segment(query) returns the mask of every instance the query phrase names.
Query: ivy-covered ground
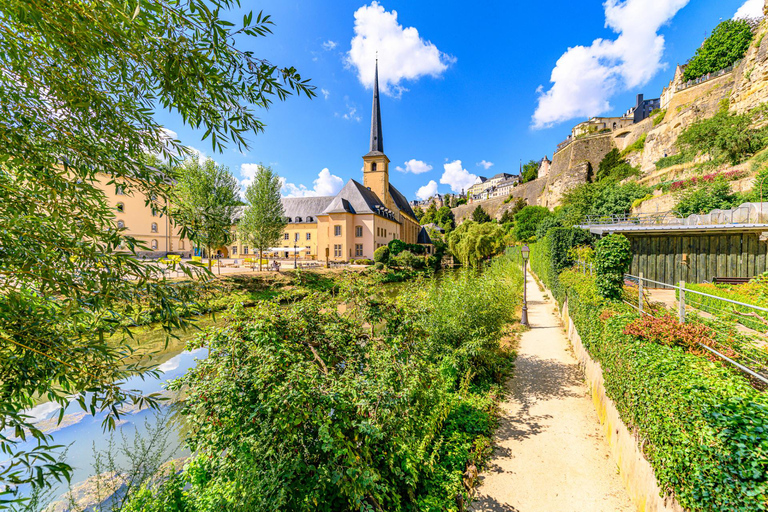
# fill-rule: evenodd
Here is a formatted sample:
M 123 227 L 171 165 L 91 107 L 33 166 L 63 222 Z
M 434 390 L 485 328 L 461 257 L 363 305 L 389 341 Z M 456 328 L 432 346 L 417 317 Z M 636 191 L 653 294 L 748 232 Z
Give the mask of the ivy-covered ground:
M 674 496 L 685 509 L 693 511 L 768 511 L 768 399 L 764 393 L 753 388 L 745 378 L 718 362 L 711 361 L 697 343 L 728 338 L 728 332 L 722 333 L 699 319 L 689 324 L 681 324 L 661 311 L 655 318 L 639 318 L 637 312 L 622 302 L 603 298 L 594 278 L 580 273 L 552 268 L 551 246 L 545 240 L 532 248 L 532 266 L 561 304 L 567 299 L 570 314 L 587 350 L 602 367 L 607 393 L 616 405 L 625 424 L 637 434 L 639 443 L 646 457 L 653 467 L 663 493 Z
M 367 510 L 441 511 L 462 510 L 469 500 L 468 489 L 489 452 L 501 386 L 511 370 L 513 352 L 502 342 L 515 318 L 522 282 L 519 264 L 500 256 L 483 273 L 468 270 L 436 278 L 418 277 L 393 298 L 380 283 L 387 277 L 377 274 L 340 277 L 333 293 L 315 290 L 286 307 L 265 300 L 248 309 L 237 305 L 229 310 L 226 325 L 210 330 L 192 345 L 209 347 L 209 357 L 173 386 L 187 390 L 183 410 L 190 428 L 188 443 L 194 454 L 181 471 L 163 484 L 148 484 L 130 499 L 123 510 L 140 511 L 302 510 L 311 511 Z

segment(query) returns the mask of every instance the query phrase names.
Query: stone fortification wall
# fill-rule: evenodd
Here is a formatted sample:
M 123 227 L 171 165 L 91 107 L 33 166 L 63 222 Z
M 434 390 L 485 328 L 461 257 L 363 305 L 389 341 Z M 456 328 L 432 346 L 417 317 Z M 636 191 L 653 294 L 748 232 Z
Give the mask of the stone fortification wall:
M 730 98 L 732 110 L 740 114 L 753 109 L 762 103 L 768 101 L 768 88 L 766 84 L 768 80 L 768 37 L 764 37 L 768 32 L 768 19 L 764 19 L 758 29 L 753 42 L 740 64 L 734 72 L 735 84 Z M 768 10 L 768 1 L 765 6 Z
M 663 122 L 648 132 L 642 158 L 639 162 L 642 174 L 655 171 L 655 162 L 667 155 L 677 154 L 676 141 L 681 132 L 698 119 L 712 116 L 719 110 L 722 100 L 729 100 L 734 86 L 734 72 L 722 76 L 678 92 L 673 96 L 669 105 Z
M 592 174 L 598 167 L 600 162 L 614 147 L 613 134 L 607 133 L 576 140 L 554 155 L 545 191 L 538 204 L 551 209 L 559 205 L 563 194 L 581 184 L 585 183 L 592 178 Z
M 512 208 L 515 202 L 514 200 L 504 205 L 505 197 L 500 197 L 485 200 L 477 201 L 470 204 L 463 205 L 452 209 L 457 223 L 458 224 L 471 217 L 472 213 L 478 205 L 482 206 L 485 211 L 493 218 L 500 219 L 504 212 Z M 538 205 L 541 195 L 547 184 L 547 177 L 543 177 L 513 188 L 510 195 L 514 198 L 522 198 L 530 205 Z

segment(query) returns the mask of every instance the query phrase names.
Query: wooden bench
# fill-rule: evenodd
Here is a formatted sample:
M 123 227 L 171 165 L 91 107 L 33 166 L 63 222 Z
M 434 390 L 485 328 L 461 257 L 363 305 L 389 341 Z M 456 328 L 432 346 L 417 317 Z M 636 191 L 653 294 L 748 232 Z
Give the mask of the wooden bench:
M 714 277 L 712 282 L 715 284 L 725 284 L 736 285 L 745 284 L 749 282 L 751 278 L 743 277 Z

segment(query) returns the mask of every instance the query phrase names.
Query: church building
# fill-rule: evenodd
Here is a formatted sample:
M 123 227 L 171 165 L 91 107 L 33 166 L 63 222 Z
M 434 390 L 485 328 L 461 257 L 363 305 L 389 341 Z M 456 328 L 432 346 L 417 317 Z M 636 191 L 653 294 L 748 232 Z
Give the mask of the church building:
M 397 238 L 407 243 L 427 245 L 427 251 L 431 253 L 431 241 L 427 233 L 420 225 L 407 199 L 389 181 L 389 160 L 384 151 L 378 81 L 378 70 L 376 66 L 373 96 L 372 117 L 370 139 L 370 150 L 364 157 L 363 183 L 350 179 L 336 196 L 282 198 L 287 224 L 280 247 L 286 250 L 278 253 L 277 257 L 291 257 L 295 247 L 300 258 L 336 261 L 348 261 L 354 259 L 372 259 L 375 250 Z M 229 250 L 229 257 L 235 258 L 252 255 L 254 251 L 238 243 Z

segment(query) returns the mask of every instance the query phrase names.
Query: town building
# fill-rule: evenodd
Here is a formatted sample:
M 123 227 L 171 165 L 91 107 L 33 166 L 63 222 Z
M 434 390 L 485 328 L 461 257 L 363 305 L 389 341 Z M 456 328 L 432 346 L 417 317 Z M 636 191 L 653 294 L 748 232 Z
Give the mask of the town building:
M 549 174 L 552 162 L 548 158 L 545 154 L 545 157 L 541 160 L 537 176 L 539 178 L 547 177 Z
M 336 196 L 291 198 L 283 198 L 283 204 L 287 223 L 282 242 L 271 251 L 279 257 L 291 257 L 296 251 L 300 258 L 334 261 L 348 261 L 354 259 L 372 259 L 374 251 L 395 239 L 399 239 L 407 243 L 428 245 L 427 251 L 431 253 L 431 243 L 428 235 L 419 224 L 408 200 L 389 181 L 389 160 L 384 151 L 378 80 L 378 69 L 376 68 L 373 95 L 372 117 L 369 152 L 363 156 L 363 184 L 351 178 Z M 234 258 L 253 254 L 253 249 L 239 241 L 224 249 L 226 256 Z

